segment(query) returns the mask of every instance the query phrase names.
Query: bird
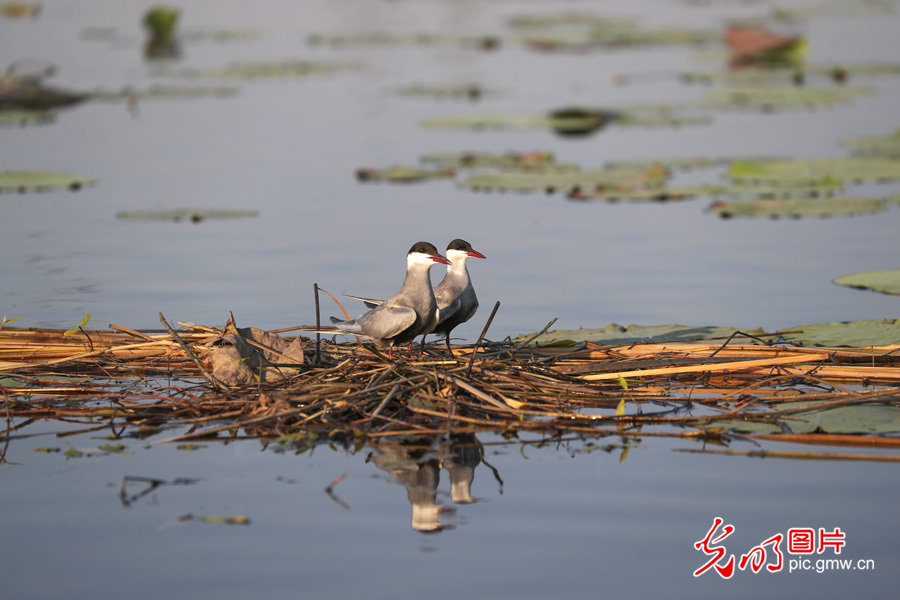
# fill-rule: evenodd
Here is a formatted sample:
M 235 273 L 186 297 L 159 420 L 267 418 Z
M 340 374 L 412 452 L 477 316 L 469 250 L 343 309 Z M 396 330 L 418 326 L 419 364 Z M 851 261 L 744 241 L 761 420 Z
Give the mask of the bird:
M 439 312 L 438 324 L 431 330 L 431 333 L 444 333 L 448 352 L 452 352 L 450 348 L 450 333 L 457 326 L 469 320 L 475 313 L 479 305 L 466 265 L 467 259 L 471 257 L 485 259 L 485 255 L 473 249 L 471 244 L 461 239 L 455 239 L 448 244 L 446 251 L 446 256 L 450 263 L 447 267 L 446 275 L 440 283 L 433 289 Z
M 393 359 L 393 348 L 395 344 L 411 343 L 417 336 L 431 332 L 438 322 L 438 309 L 429 274 L 430 268 L 436 263 L 450 265 L 450 261 L 439 253 L 433 244 L 421 241 L 415 243 L 408 252 L 406 277 L 399 291 L 395 294 L 356 318 L 348 321 L 331 316 L 330 320 L 336 327 L 344 332 L 369 338 L 378 346 L 388 348 L 389 358 Z

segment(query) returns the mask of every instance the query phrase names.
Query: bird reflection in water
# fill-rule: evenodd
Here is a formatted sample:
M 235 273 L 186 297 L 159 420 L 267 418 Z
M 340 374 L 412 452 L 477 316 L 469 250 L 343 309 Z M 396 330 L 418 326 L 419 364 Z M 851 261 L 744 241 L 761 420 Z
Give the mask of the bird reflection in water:
M 455 504 L 465 504 L 478 501 L 471 495 L 471 488 L 474 478 L 475 469 L 482 461 L 482 447 L 473 434 L 453 435 L 449 447 L 432 444 L 432 438 L 421 438 L 398 444 L 377 444 L 376 449 L 378 453 L 370 459 L 378 468 L 387 472 L 397 481 L 406 487 L 408 498 L 412 508 L 411 526 L 419 532 L 436 533 L 453 526 L 442 523 L 441 518 L 455 514 L 456 508 L 443 506 L 437 503 L 438 488 L 441 468 L 448 470 L 451 485 L 450 498 Z

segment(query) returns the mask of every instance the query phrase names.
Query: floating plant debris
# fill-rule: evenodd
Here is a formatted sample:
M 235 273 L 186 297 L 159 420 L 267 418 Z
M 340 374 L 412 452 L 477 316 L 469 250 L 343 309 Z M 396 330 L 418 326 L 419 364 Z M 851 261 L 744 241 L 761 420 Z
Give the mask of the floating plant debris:
M 835 278 L 834 283 L 840 285 L 863 289 L 868 289 L 888 294 L 900 295 L 900 270 L 879 270 L 850 274 Z
M 610 189 L 600 186 L 590 191 L 584 191 L 578 188 L 569 191 L 566 197 L 572 200 L 603 200 L 612 202 L 621 201 L 655 201 L 660 202 L 693 199 L 698 197 L 715 195 L 722 193 L 725 188 L 721 186 L 707 185 L 698 185 L 694 186 L 669 186 L 644 188 L 646 187 Z
M 40 14 L 41 6 L 39 3 L 12 2 L 0 3 L 0 15 L 9 18 L 35 18 Z
M 360 63 L 356 62 L 340 61 L 285 60 L 269 62 L 236 62 L 219 69 L 182 69 L 177 74 L 187 78 L 210 79 L 237 79 L 246 80 L 291 78 L 332 73 L 359 68 Z
M 258 216 L 258 212 L 254 210 L 203 209 L 164 209 L 160 210 L 122 211 L 116 213 L 116 218 L 121 219 L 138 220 L 189 221 L 199 223 L 205 220 L 216 219 L 227 219 L 250 218 Z
M 891 15 L 895 14 L 895 3 L 882 0 L 833 0 L 828 2 L 818 3 L 808 3 L 792 6 L 777 6 L 772 8 L 771 12 L 772 18 L 789 21 L 806 20 L 816 17 L 873 17 Z
M 472 83 L 468 84 L 425 84 L 417 83 L 397 88 L 396 92 L 403 96 L 445 98 L 456 99 L 479 100 L 486 96 L 496 95 L 497 91 L 486 88 L 479 84 Z
M 395 166 L 384 169 L 361 168 L 356 171 L 356 179 L 362 182 L 368 182 L 385 181 L 395 183 L 410 183 L 419 182 L 432 179 L 446 179 L 455 177 L 457 171 L 451 168 L 425 169 L 409 166 Z
M 809 87 L 781 87 L 759 88 L 746 87 L 738 88 L 721 88 L 709 90 L 705 98 L 698 103 L 697 107 L 717 110 L 738 109 L 746 109 L 770 112 L 785 110 L 825 108 L 849 103 L 861 96 L 874 93 L 874 87 L 848 86 Z
M 45 110 L 32 110 L 4 109 L 0 111 L 0 127 L 12 127 L 53 123 L 56 118 L 56 112 Z
M 848 148 L 852 154 L 862 156 L 878 156 L 895 158 L 900 157 L 900 130 L 896 130 L 893 134 L 885 136 L 877 136 L 853 138 L 841 141 L 842 145 Z
M 365 344 L 319 342 L 301 338 L 284 338 L 285 345 L 305 350 L 305 365 L 288 379 L 230 385 L 211 374 L 210 359 L 229 330 L 186 324 L 177 332 L 160 316 L 169 333 L 141 332 L 113 325 L 110 330 L 83 331 L 66 339 L 60 331 L 7 328 L 0 331 L 0 372 L 28 383 L 3 388 L 8 417 L 27 419 L 89 419 L 93 426 L 113 421 L 120 436 L 145 435 L 147 421 L 188 432 L 152 442 L 180 444 L 254 438 L 278 450 L 306 451 L 320 444 L 359 444 L 416 434 L 429 436 L 490 431 L 514 437 L 525 432 L 546 436 L 670 437 L 728 444 L 730 432 L 760 426 L 757 440 L 900 447 L 894 435 L 900 431 L 898 399 L 900 321 L 879 321 L 800 326 L 772 334 L 759 329 L 742 333 L 730 328 L 666 325 L 647 327 L 611 325 L 601 330 L 555 331 L 525 336 L 512 341 L 452 347 L 449 355 L 436 343 L 421 353 L 391 361 Z M 120 490 L 123 503 L 131 503 L 166 481 L 125 477 Z M 120 442 L 95 449 L 47 449 L 67 459 L 128 451 Z M 43 381 L 42 376 L 55 372 L 74 373 L 91 378 L 85 382 Z M 146 490 L 129 497 L 125 485 L 130 480 L 149 484 Z M 165 387 L 145 390 L 156 374 L 164 376 Z M 208 522 L 243 524 L 245 519 L 226 517 Z M 625 403 L 642 407 L 637 413 L 620 409 Z M 852 455 L 858 460 L 876 460 L 868 455 Z
M 604 190 L 611 194 L 650 189 L 660 192 L 668 177 L 667 171 L 657 166 L 646 169 L 626 167 L 605 167 L 596 169 L 556 172 L 506 171 L 482 173 L 474 175 L 460 183 L 461 187 L 477 191 L 508 191 L 527 192 L 544 191 L 549 193 L 558 192 L 571 193 L 577 190 Z
M 485 50 L 493 50 L 501 46 L 502 42 L 499 37 L 491 35 L 466 35 L 427 33 L 397 33 L 375 32 L 360 32 L 358 33 L 332 34 L 323 34 L 317 33 L 307 36 L 307 44 L 314 46 L 324 45 L 336 48 L 359 46 L 376 46 L 421 45 L 426 46 L 441 45 L 450 45 Z
M 801 36 L 779 34 L 754 25 L 735 25 L 728 28 L 725 33 L 725 40 L 732 55 L 731 62 L 732 67 L 761 66 L 767 67 L 776 66 L 798 67 L 803 65 L 808 48 L 807 40 Z
M 635 107 L 600 109 L 572 107 L 555 110 L 545 114 L 505 114 L 469 115 L 453 117 L 443 117 L 426 119 L 421 122 L 422 127 L 438 129 L 472 129 L 481 130 L 504 129 L 548 129 L 564 137 L 578 137 L 592 134 L 612 123 L 623 126 L 654 127 L 673 127 L 705 124 L 709 122 L 709 118 L 703 115 L 684 115 L 681 107 L 653 106 Z
M 827 197 L 829 198 L 807 198 L 767 199 L 748 201 L 716 201 L 708 211 L 723 218 L 748 217 L 790 218 L 841 216 L 876 213 L 887 210 L 889 202 L 900 202 L 900 197 L 886 199 L 874 198 Z
M 560 166 L 556 162 L 552 152 L 534 151 L 530 152 L 515 152 L 497 153 L 475 152 L 451 153 L 424 155 L 420 158 L 421 162 L 434 165 L 442 169 L 482 168 L 486 167 L 505 168 L 512 168 L 520 170 L 528 169 L 533 167 L 538 169 L 549 165 Z
M 99 181 L 95 178 L 75 175 L 63 172 L 37 171 L 8 171 L 0 173 L 0 192 L 37 192 L 61 189 L 67 189 L 71 191 L 77 191 L 84 187 L 95 185 Z
M 817 185 L 824 181 L 843 182 L 876 181 L 887 181 L 900 180 L 900 161 L 879 157 L 861 157 L 856 156 L 843 158 L 799 159 L 795 160 L 781 159 L 734 162 L 726 174 L 734 183 L 761 184 L 776 186 Z

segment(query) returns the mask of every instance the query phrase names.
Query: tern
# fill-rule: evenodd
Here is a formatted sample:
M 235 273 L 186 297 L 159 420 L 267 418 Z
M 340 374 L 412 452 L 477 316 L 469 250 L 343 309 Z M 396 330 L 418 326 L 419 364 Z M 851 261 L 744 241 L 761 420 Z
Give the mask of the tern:
M 483 254 L 473 249 L 469 243 L 461 239 L 455 239 L 449 243 L 446 252 L 446 257 L 450 260 L 445 277 L 434 289 L 434 293 L 438 307 L 439 313 L 438 323 L 430 333 L 444 333 L 448 352 L 452 353 L 450 346 L 450 333 L 457 326 L 469 320 L 477 310 L 479 303 L 466 266 L 467 258 L 486 258 Z
M 417 242 L 411 248 L 407 256 L 407 268 L 405 280 L 397 293 L 356 318 L 348 321 L 342 320 L 332 316 L 331 321 L 337 328 L 349 334 L 364 336 L 372 340 L 377 346 L 388 347 L 391 360 L 393 347 L 397 344 L 410 343 L 418 336 L 431 332 L 438 323 L 438 310 L 434 292 L 430 281 L 429 270 L 436 263 L 451 265 L 449 260 L 439 254 L 435 246 L 427 242 Z
M 438 308 L 438 319 L 436 327 L 424 333 L 444 333 L 448 351 L 452 354 L 450 347 L 450 332 L 457 326 L 469 320 L 475 313 L 479 305 L 466 265 L 467 259 L 471 257 L 486 259 L 485 255 L 473 249 L 471 244 L 461 239 L 455 239 L 449 243 L 445 255 L 450 262 L 445 277 L 433 290 Z M 376 299 L 347 295 L 352 298 L 363 301 L 368 308 L 373 309 L 380 305 L 383 301 Z M 422 344 L 424 350 L 424 334 Z

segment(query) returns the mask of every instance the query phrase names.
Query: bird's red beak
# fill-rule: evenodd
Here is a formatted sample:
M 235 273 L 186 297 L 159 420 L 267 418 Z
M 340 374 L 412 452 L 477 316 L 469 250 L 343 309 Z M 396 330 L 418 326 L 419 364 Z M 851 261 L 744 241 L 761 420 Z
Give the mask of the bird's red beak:
M 480 252 L 473 250 L 466 253 L 470 257 L 485 259 L 487 258 Z
M 443 256 L 439 255 L 429 255 L 429 258 L 435 262 L 436 262 L 448 265 L 452 263 L 448 260 L 448 259 Z

